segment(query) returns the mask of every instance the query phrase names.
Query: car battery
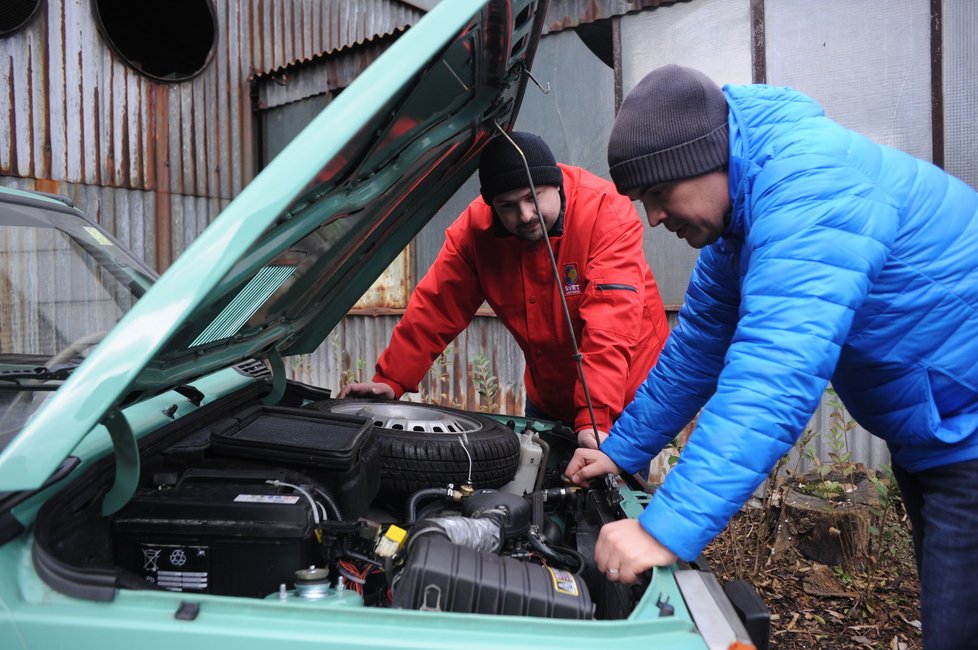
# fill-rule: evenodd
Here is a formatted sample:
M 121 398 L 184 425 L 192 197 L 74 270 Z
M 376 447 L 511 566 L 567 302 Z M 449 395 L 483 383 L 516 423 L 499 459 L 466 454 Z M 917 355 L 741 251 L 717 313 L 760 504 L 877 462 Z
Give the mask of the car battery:
M 266 406 L 253 406 L 235 415 L 233 422 L 213 431 L 210 436 L 211 450 L 215 455 L 263 461 L 300 471 L 315 480 L 330 493 L 339 508 L 343 519 L 354 519 L 365 516 L 380 487 L 381 469 L 379 448 L 374 444 L 372 424 L 366 418 L 324 413 L 312 410 Z
M 321 550 L 315 539 L 313 505 L 302 493 L 288 487 L 268 485 L 266 481 L 295 481 L 295 474 L 281 470 L 236 470 L 191 469 L 185 471 L 175 485 L 139 490 L 125 507 L 111 518 L 116 563 L 122 568 L 140 576 L 149 584 L 169 590 L 239 596 L 262 597 L 278 590 L 281 583 L 293 583 L 295 571 L 323 563 Z

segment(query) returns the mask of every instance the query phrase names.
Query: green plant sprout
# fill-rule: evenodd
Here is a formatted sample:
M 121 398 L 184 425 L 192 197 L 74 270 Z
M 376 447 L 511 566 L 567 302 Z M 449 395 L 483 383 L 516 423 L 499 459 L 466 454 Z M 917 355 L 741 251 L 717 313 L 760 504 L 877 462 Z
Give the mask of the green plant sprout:
M 479 410 L 483 412 L 492 413 L 498 412 L 499 406 L 497 398 L 499 386 L 497 378 L 493 371 L 492 362 L 484 352 L 478 352 L 472 365 L 472 377 L 480 399 Z

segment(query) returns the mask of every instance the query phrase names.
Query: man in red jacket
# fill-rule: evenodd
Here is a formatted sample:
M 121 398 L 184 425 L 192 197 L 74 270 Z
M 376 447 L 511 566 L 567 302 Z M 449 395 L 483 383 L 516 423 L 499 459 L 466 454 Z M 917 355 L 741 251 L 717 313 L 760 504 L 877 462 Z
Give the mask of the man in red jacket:
M 556 163 L 551 150 L 539 136 L 514 131 L 510 137 L 524 152 L 561 280 L 555 281 L 523 161 L 507 137 L 497 137 L 486 147 L 479 162 L 480 195 L 446 231 L 445 243 L 432 267 L 418 285 L 378 364 L 373 382 L 349 384 L 338 396 L 368 396 L 398 399 L 406 392 L 414 392 L 433 362 L 470 322 L 485 300 L 514 337 L 525 355 L 526 416 L 565 422 L 578 433 L 579 444 L 594 448 L 595 437 L 558 292 L 564 293 L 583 360 L 583 369 L 599 434 L 603 438 L 655 362 L 669 332 L 658 289 L 644 257 L 642 224 L 630 200 L 617 193 L 613 184 L 580 168 Z

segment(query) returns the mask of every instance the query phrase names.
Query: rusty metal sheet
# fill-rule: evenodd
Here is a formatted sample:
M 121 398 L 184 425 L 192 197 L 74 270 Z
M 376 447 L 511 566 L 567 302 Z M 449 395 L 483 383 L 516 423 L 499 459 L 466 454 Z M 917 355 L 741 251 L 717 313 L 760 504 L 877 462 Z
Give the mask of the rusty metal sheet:
M 411 247 L 406 247 L 371 286 L 354 306 L 354 309 L 373 308 L 405 308 L 413 285 L 411 277 Z
M 292 66 L 264 75 L 256 76 L 257 109 L 262 110 L 273 108 L 314 96 L 334 93 L 346 87 L 367 67 L 378 58 L 401 32 L 397 32 L 395 35 L 376 40 L 359 47 L 336 53 L 326 57 L 318 56 L 309 61 L 297 66 Z
M 389 0 L 362 0 L 338 3 L 327 0 L 257 0 L 243 3 L 220 0 L 214 2 L 217 36 L 213 60 L 197 77 L 178 83 L 164 83 L 143 77 L 116 56 L 99 32 L 90 0 L 50 0 L 26 28 L 0 41 L 0 175 L 227 199 L 234 197 L 254 174 L 250 84 L 252 76 L 406 29 L 424 14 L 420 10 Z M 353 61 L 339 78 L 353 78 L 376 54 Z M 164 247 L 159 260 L 166 264 L 171 255 Z
M 519 348 L 512 344 L 512 336 L 494 317 L 477 317 L 469 327 L 451 344 L 442 358 L 436 361 L 422 380 L 420 392 L 406 395 L 405 399 L 434 403 L 466 409 L 522 415 L 525 403 L 523 384 L 524 360 Z M 372 380 L 376 360 L 386 347 L 399 316 L 353 316 L 344 319 L 314 354 L 291 358 L 286 364 L 288 377 L 334 390 L 334 395 L 347 382 Z M 487 396 L 479 394 L 479 389 L 490 389 L 493 381 L 497 382 L 495 390 L 487 404 Z
M 544 34 L 555 32 L 606 19 L 663 5 L 673 4 L 678 1 L 689 1 L 687 0 L 550 0 L 546 22 L 544 26 Z
M 252 34 L 261 35 L 253 41 L 257 46 L 252 57 L 253 68 L 257 74 L 269 73 L 312 58 L 317 55 L 333 52 L 364 43 L 405 29 L 419 20 L 425 12 L 409 5 L 391 0 L 348 0 L 340 3 L 327 0 L 304 0 L 300 2 L 281 0 L 257 0 L 239 11 L 251 11 Z

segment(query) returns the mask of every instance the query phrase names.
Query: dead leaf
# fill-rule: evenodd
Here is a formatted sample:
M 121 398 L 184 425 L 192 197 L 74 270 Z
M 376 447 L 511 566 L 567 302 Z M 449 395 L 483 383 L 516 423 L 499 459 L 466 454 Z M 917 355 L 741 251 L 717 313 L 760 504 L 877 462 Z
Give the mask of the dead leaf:
M 799 612 L 794 612 L 792 617 L 785 629 L 788 631 L 792 630 L 795 626 L 800 616 Z
M 921 630 L 921 622 L 915 619 L 913 620 L 909 620 L 905 617 L 904 617 L 902 613 L 898 613 L 899 617 L 908 625 L 918 630 Z
M 804 592 L 810 595 L 822 597 L 857 597 L 855 593 L 848 591 L 831 569 L 824 565 L 815 565 L 812 570 L 806 577 L 803 583 L 803 588 Z
M 888 646 L 890 650 L 907 650 L 908 644 L 900 640 L 898 636 L 894 636 L 891 640 Z

